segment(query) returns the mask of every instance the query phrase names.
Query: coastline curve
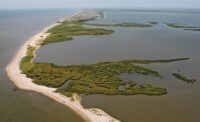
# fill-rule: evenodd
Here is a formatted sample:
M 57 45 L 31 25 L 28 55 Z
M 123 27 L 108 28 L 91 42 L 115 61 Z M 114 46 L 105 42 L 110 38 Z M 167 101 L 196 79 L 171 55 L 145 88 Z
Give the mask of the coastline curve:
M 10 79 L 14 82 L 15 85 L 21 89 L 25 90 L 29 90 L 40 93 L 47 96 L 60 103 L 68 107 L 78 114 L 79 115 L 87 122 L 118 122 L 120 121 L 112 117 L 100 109 L 95 108 L 87 109 L 86 109 L 81 105 L 79 96 L 78 95 L 74 95 L 75 100 L 73 101 L 69 98 L 60 94 L 55 92 L 56 88 L 51 88 L 44 86 L 38 85 L 32 82 L 32 79 L 26 77 L 26 75 L 21 73 L 20 66 L 20 64 L 21 60 L 28 54 L 26 54 L 28 46 L 32 46 L 36 48 L 35 52 L 38 48 L 40 48 L 41 41 L 42 41 L 49 36 L 49 33 L 47 33 L 48 30 L 58 25 L 62 22 L 71 20 L 73 21 L 81 19 L 85 20 L 90 19 L 95 19 L 98 17 L 95 12 L 86 12 L 82 10 L 82 11 L 76 13 L 72 15 L 60 20 L 56 23 L 53 24 L 47 27 L 37 34 L 32 37 L 22 45 L 16 54 L 6 68 L 7 75 L 8 75 Z M 34 55 L 34 59 L 36 57 L 35 53 Z

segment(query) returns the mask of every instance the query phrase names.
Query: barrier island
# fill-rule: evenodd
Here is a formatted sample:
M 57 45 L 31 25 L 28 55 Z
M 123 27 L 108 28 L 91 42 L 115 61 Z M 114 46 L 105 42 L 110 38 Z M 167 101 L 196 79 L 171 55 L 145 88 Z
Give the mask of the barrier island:
M 162 78 L 162 75 L 157 71 L 137 65 L 140 64 L 163 63 L 169 63 L 173 62 L 178 61 L 188 60 L 190 58 L 182 58 L 162 60 L 127 60 L 108 62 L 100 62 L 95 64 L 85 65 L 56 66 L 56 64 L 41 62 L 33 62 L 33 60 L 36 56 L 35 52 L 42 46 L 49 44 L 61 42 L 66 41 L 72 41 L 74 36 L 89 35 L 108 35 L 114 33 L 114 30 L 103 29 L 99 28 L 87 28 L 82 26 L 88 21 L 100 18 L 103 16 L 101 12 L 89 11 L 82 11 L 70 16 L 65 18 L 52 25 L 49 26 L 36 35 L 31 38 L 22 46 L 13 59 L 9 64 L 6 69 L 8 75 L 13 82 L 20 88 L 26 90 L 31 90 L 36 92 L 41 93 L 49 97 L 62 104 L 66 105 L 82 117 L 85 121 L 94 122 L 120 122 L 116 118 L 112 117 L 103 111 L 99 109 L 95 108 L 89 109 L 85 109 L 80 103 L 79 94 L 94 94 L 117 95 L 136 95 L 140 94 L 147 95 L 162 95 L 167 94 L 167 89 L 149 84 L 150 85 L 138 85 L 134 80 L 126 83 L 121 79 L 120 79 L 119 75 L 123 73 L 136 73 L 144 75 L 149 75 Z M 113 25 L 111 26 L 137 26 L 135 25 L 127 24 Z

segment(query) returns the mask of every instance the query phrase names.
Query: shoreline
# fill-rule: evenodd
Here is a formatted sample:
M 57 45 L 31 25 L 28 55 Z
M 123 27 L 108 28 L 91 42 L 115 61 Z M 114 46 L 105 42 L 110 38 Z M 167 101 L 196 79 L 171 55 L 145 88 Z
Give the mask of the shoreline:
M 81 11 L 76 13 L 70 16 L 68 16 L 51 25 L 47 27 L 37 34 L 32 37 L 22 45 L 14 57 L 11 61 L 6 68 L 6 70 L 7 74 L 17 87 L 24 90 L 28 90 L 40 93 L 47 96 L 60 103 L 66 106 L 75 112 L 80 116 L 87 122 L 118 122 L 120 121 L 112 117 L 100 109 L 95 108 L 87 109 L 86 109 L 81 105 L 79 96 L 74 94 L 73 98 L 75 99 L 74 101 L 70 98 L 63 95 L 55 92 L 56 88 L 51 88 L 44 86 L 38 85 L 32 82 L 32 79 L 26 77 L 26 75 L 21 73 L 20 64 L 21 60 L 26 56 L 27 49 L 29 45 L 30 46 L 36 47 L 36 51 L 40 48 L 41 44 L 40 42 L 42 41 L 49 36 L 49 33 L 47 33 L 48 30 L 60 24 L 59 22 L 70 21 L 89 19 L 94 18 L 96 19 L 95 12 L 87 12 Z M 34 59 L 36 56 L 34 51 L 34 53 Z

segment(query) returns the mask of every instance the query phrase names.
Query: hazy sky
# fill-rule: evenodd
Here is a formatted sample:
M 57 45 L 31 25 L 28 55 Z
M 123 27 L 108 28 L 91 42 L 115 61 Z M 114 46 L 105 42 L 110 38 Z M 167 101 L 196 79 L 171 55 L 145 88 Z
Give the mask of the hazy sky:
M 79 8 L 92 8 L 96 7 L 101 8 L 101 7 L 106 8 L 144 8 L 144 7 L 151 8 L 200 8 L 200 0 L 0 0 L 0 9 L 11 8 L 70 8 L 74 7 Z

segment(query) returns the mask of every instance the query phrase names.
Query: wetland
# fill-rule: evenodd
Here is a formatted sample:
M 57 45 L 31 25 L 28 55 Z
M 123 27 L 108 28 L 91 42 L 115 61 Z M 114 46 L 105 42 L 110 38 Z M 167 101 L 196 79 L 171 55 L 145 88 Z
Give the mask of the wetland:
M 117 63 L 136 59 L 142 61 L 143 63 L 134 63 L 130 66 L 138 66 L 146 69 L 158 72 L 161 77 L 153 75 L 146 75 L 139 73 L 132 73 L 122 72 L 120 79 L 123 81 L 127 81 L 125 87 L 120 85 L 117 89 L 124 91 L 126 86 L 141 87 L 147 86 L 150 84 L 159 88 L 165 89 L 165 93 L 161 96 L 133 95 L 124 96 L 118 94 L 113 96 L 101 94 L 90 94 L 83 90 L 79 93 L 86 93 L 82 97 L 82 103 L 85 107 L 90 108 L 95 107 L 100 108 L 120 120 L 129 122 L 136 121 L 162 121 L 164 120 L 173 121 L 177 120 L 182 121 L 198 121 L 199 117 L 196 115 L 200 112 L 196 108 L 200 100 L 198 96 L 199 86 L 199 66 L 200 56 L 194 52 L 198 52 L 200 43 L 198 39 L 199 37 L 199 33 L 194 31 L 186 31 L 183 29 L 177 29 L 169 27 L 164 23 L 178 23 L 195 27 L 199 27 L 200 25 L 199 21 L 200 17 L 198 14 L 189 14 L 173 12 L 148 12 L 126 11 L 105 11 L 106 18 L 94 20 L 86 23 L 92 23 L 89 25 L 82 25 L 82 27 L 87 28 L 113 30 L 114 32 L 110 34 L 96 35 L 85 35 L 73 37 L 74 40 L 57 43 L 45 45 L 43 46 L 36 52 L 37 56 L 34 62 L 41 62 L 43 66 L 50 63 L 53 67 L 66 68 L 72 68 L 71 71 L 77 72 L 79 68 L 86 74 L 82 77 L 77 77 L 79 78 L 83 78 L 82 80 L 73 79 L 63 79 L 64 83 L 64 88 L 59 86 L 58 92 L 71 96 L 66 91 L 68 90 L 73 93 L 76 89 L 81 89 L 83 81 L 90 79 L 95 79 L 91 81 L 103 81 L 96 73 L 104 76 L 105 70 L 102 65 L 110 66 Z M 184 74 L 197 80 L 195 84 L 187 84 L 171 75 L 178 70 L 180 70 Z M 151 22 L 157 22 L 152 27 L 144 28 L 140 28 L 121 27 L 115 25 L 122 23 L 148 23 Z M 164 59 L 176 59 L 178 58 L 190 58 L 187 60 L 164 63 L 145 63 L 144 59 L 148 59 L 148 61 Z M 78 88 L 74 87 L 72 80 L 79 84 Z M 119 69 L 127 67 L 122 64 L 116 66 L 121 68 Z M 111 89 L 112 85 L 102 86 Z M 93 71 L 93 67 L 99 67 L 95 70 L 96 72 Z M 190 99 L 195 99 L 195 101 L 191 103 Z M 90 88 L 87 83 L 88 91 Z M 95 24 L 100 24 L 99 26 L 95 26 Z M 169 118 L 164 115 L 168 114 Z M 104 26 L 108 25 L 112 24 L 112 26 Z M 106 76 L 104 80 L 108 80 Z M 111 70 L 109 73 L 113 73 Z M 182 111 L 186 109 L 188 111 Z M 88 77 L 85 79 L 83 77 Z

